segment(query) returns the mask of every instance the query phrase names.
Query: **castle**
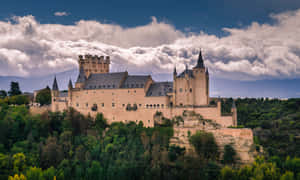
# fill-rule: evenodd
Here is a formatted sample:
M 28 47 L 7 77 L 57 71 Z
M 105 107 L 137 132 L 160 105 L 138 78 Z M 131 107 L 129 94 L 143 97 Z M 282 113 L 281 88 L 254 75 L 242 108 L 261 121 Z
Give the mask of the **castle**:
M 109 123 L 116 122 L 122 122 L 126 123 L 132 121 L 138 123 L 142 121 L 145 127 L 153 127 L 155 123 L 154 117 L 157 112 L 161 112 L 163 116 L 170 119 L 181 114 L 185 111 L 193 111 L 196 113 L 201 114 L 204 118 L 212 120 L 224 127 L 237 126 L 237 113 L 235 105 L 232 108 L 232 114 L 224 116 L 221 113 L 221 103 L 219 102 L 215 105 L 210 105 L 209 88 L 209 73 L 204 64 L 202 55 L 200 51 L 196 65 L 190 70 L 187 65 L 185 70 L 178 74 L 175 67 L 173 74 L 173 82 L 157 82 L 152 79 L 150 75 L 129 75 L 127 71 L 123 72 L 110 72 L 110 57 L 86 55 L 84 56 L 80 55 L 78 60 L 79 66 L 79 74 L 74 88 L 70 79 L 67 92 L 59 91 L 56 77 L 54 80 L 52 91 L 52 98 L 51 111 L 62 111 L 71 107 L 83 114 L 94 116 L 98 113 L 102 112 Z

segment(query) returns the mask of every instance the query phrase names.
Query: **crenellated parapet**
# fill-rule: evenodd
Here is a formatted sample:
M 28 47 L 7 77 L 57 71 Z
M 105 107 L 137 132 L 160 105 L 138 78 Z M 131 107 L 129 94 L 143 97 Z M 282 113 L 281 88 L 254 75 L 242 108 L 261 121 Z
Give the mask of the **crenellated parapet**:
M 108 56 L 100 56 L 87 54 L 85 55 L 79 55 L 79 59 L 78 61 L 79 65 L 79 69 L 82 68 L 83 68 L 86 77 L 88 78 L 90 74 L 107 73 L 109 73 L 110 63 L 110 57 Z

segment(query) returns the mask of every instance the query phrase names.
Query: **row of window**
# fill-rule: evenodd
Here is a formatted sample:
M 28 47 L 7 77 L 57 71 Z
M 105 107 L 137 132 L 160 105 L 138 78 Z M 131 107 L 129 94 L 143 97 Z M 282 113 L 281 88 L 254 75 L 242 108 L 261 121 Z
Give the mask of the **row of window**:
M 164 108 L 164 104 L 146 104 L 146 108 Z M 85 105 L 88 109 L 89 105 L 87 102 Z M 112 107 L 115 107 L 115 103 L 112 103 Z M 76 103 L 76 106 L 79 107 L 79 103 Z M 104 107 L 104 103 L 101 103 L 101 106 Z M 142 107 L 142 104 L 137 105 L 140 107 Z M 127 105 L 123 104 L 121 105 L 124 107 Z M 94 104 L 94 106 L 96 105 L 98 104 Z M 131 105 L 130 103 L 129 105 Z
M 144 86 L 144 84 L 126 84 L 125 87 L 128 88 L 143 88 Z
M 97 85 L 99 86 L 93 85 L 95 86 L 91 85 L 89 87 L 90 89 L 103 88 L 114 88 L 117 86 L 113 84 L 114 85 Z
M 164 108 L 164 104 L 159 105 L 161 104 L 148 104 L 147 103 L 146 108 Z
M 179 92 L 183 92 L 183 89 L 181 88 L 180 87 Z M 192 88 L 191 87 L 189 91 L 192 92 Z M 185 93 L 187 91 L 185 88 Z
M 89 87 L 90 89 L 103 88 L 116 88 L 116 85 L 114 84 L 112 85 L 97 85 L 99 86 L 95 85 L 90 85 Z M 128 88 L 143 88 L 144 86 L 144 84 L 139 84 L 141 85 L 137 84 L 131 84 L 131 85 L 130 87 L 128 83 L 125 87 Z M 130 92 L 129 90 L 128 92 Z

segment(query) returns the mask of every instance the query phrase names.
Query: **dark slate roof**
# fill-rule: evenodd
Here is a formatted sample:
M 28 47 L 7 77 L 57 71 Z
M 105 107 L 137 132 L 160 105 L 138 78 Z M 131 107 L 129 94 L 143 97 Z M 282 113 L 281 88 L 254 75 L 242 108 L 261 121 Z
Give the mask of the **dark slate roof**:
M 119 88 L 121 81 L 126 77 L 127 73 L 128 72 L 119 72 L 117 73 L 109 73 L 95 74 L 91 74 L 87 80 L 86 78 L 84 90 L 85 89 L 112 89 Z
M 73 88 L 72 82 L 70 78 L 68 86 L 69 88 Z
M 204 64 L 202 54 L 202 52 L 200 51 L 197 63 L 195 67 L 193 68 L 204 68 Z
M 81 67 L 80 70 L 77 80 L 77 83 L 84 83 L 86 79 L 83 67 Z
M 148 91 L 146 95 L 147 96 L 166 96 L 168 92 L 169 93 L 173 91 L 173 82 L 156 82 L 152 83 L 148 90 Z
M 180 74 L 176 77 L 181 78 L 185 77 L 185 74 L 188 74 L 189 77 L 195 77 L 193 75 L 193 71 L 188 69 L 186 70 L 185 70 Z
M 68 97 L 68 92 L 64 91 L 60 91 L 59 93 L 59 97 Z
M 124 82 L 121 87 L 122 88 L 144 88 L 145 85 L 147 81 L 150 77 L 149 75 L 147 76 L 135 76 L 137 75 L 131 76 L 129 75 Z
M 56 78 L 56 76 L 55 76 L 52 88 L 52 90 L 58 90 L 58 86 Z

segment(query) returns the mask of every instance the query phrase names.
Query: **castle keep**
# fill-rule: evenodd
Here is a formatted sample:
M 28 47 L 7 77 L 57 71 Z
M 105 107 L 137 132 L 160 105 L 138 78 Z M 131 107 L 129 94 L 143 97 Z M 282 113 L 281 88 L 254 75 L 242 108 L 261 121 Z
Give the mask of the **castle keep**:
M 67 92 L 60 91 L 55 77 L 52 90 L 52 103 L 51 107 L 52 111 L 63 111 L 71 107 L 84 114 L 94 116 L 98 113 L 102 112 L 109 123 L 116 122 L 128 122 L 133 121 L 137 123 L 142 121 L 145 127 L 153 127 L 155 123 L 154 116 L 157 112 L 161 112 L 163 116 L 170 119 L 181 114 L 185 111 L 193 111 L 196 113 L 201 114 L 204 118 L 212 120 L 224 127 L 233 126 L 237 125 L 236 107 L 232 107 L 232 114 L 226 116 L 222 116 L 221 111 L 221 103 L 219 102 L 215 105 L 210 105 L 209 90 L 209 73 L 204 64 L 201 51 L 197 63 L 192 69 L 187 68 L 182 72 L 177 74 L 176 68 L 174 68 L 173 77 L 173 82 L 157 82 L 152 79 L 150 75 L 130 75 L 127 71 L 110 73 L 110 57 L 84 55 L 86 56 L 79 56 L 79 74 L 74 87 L 70 79 Z

